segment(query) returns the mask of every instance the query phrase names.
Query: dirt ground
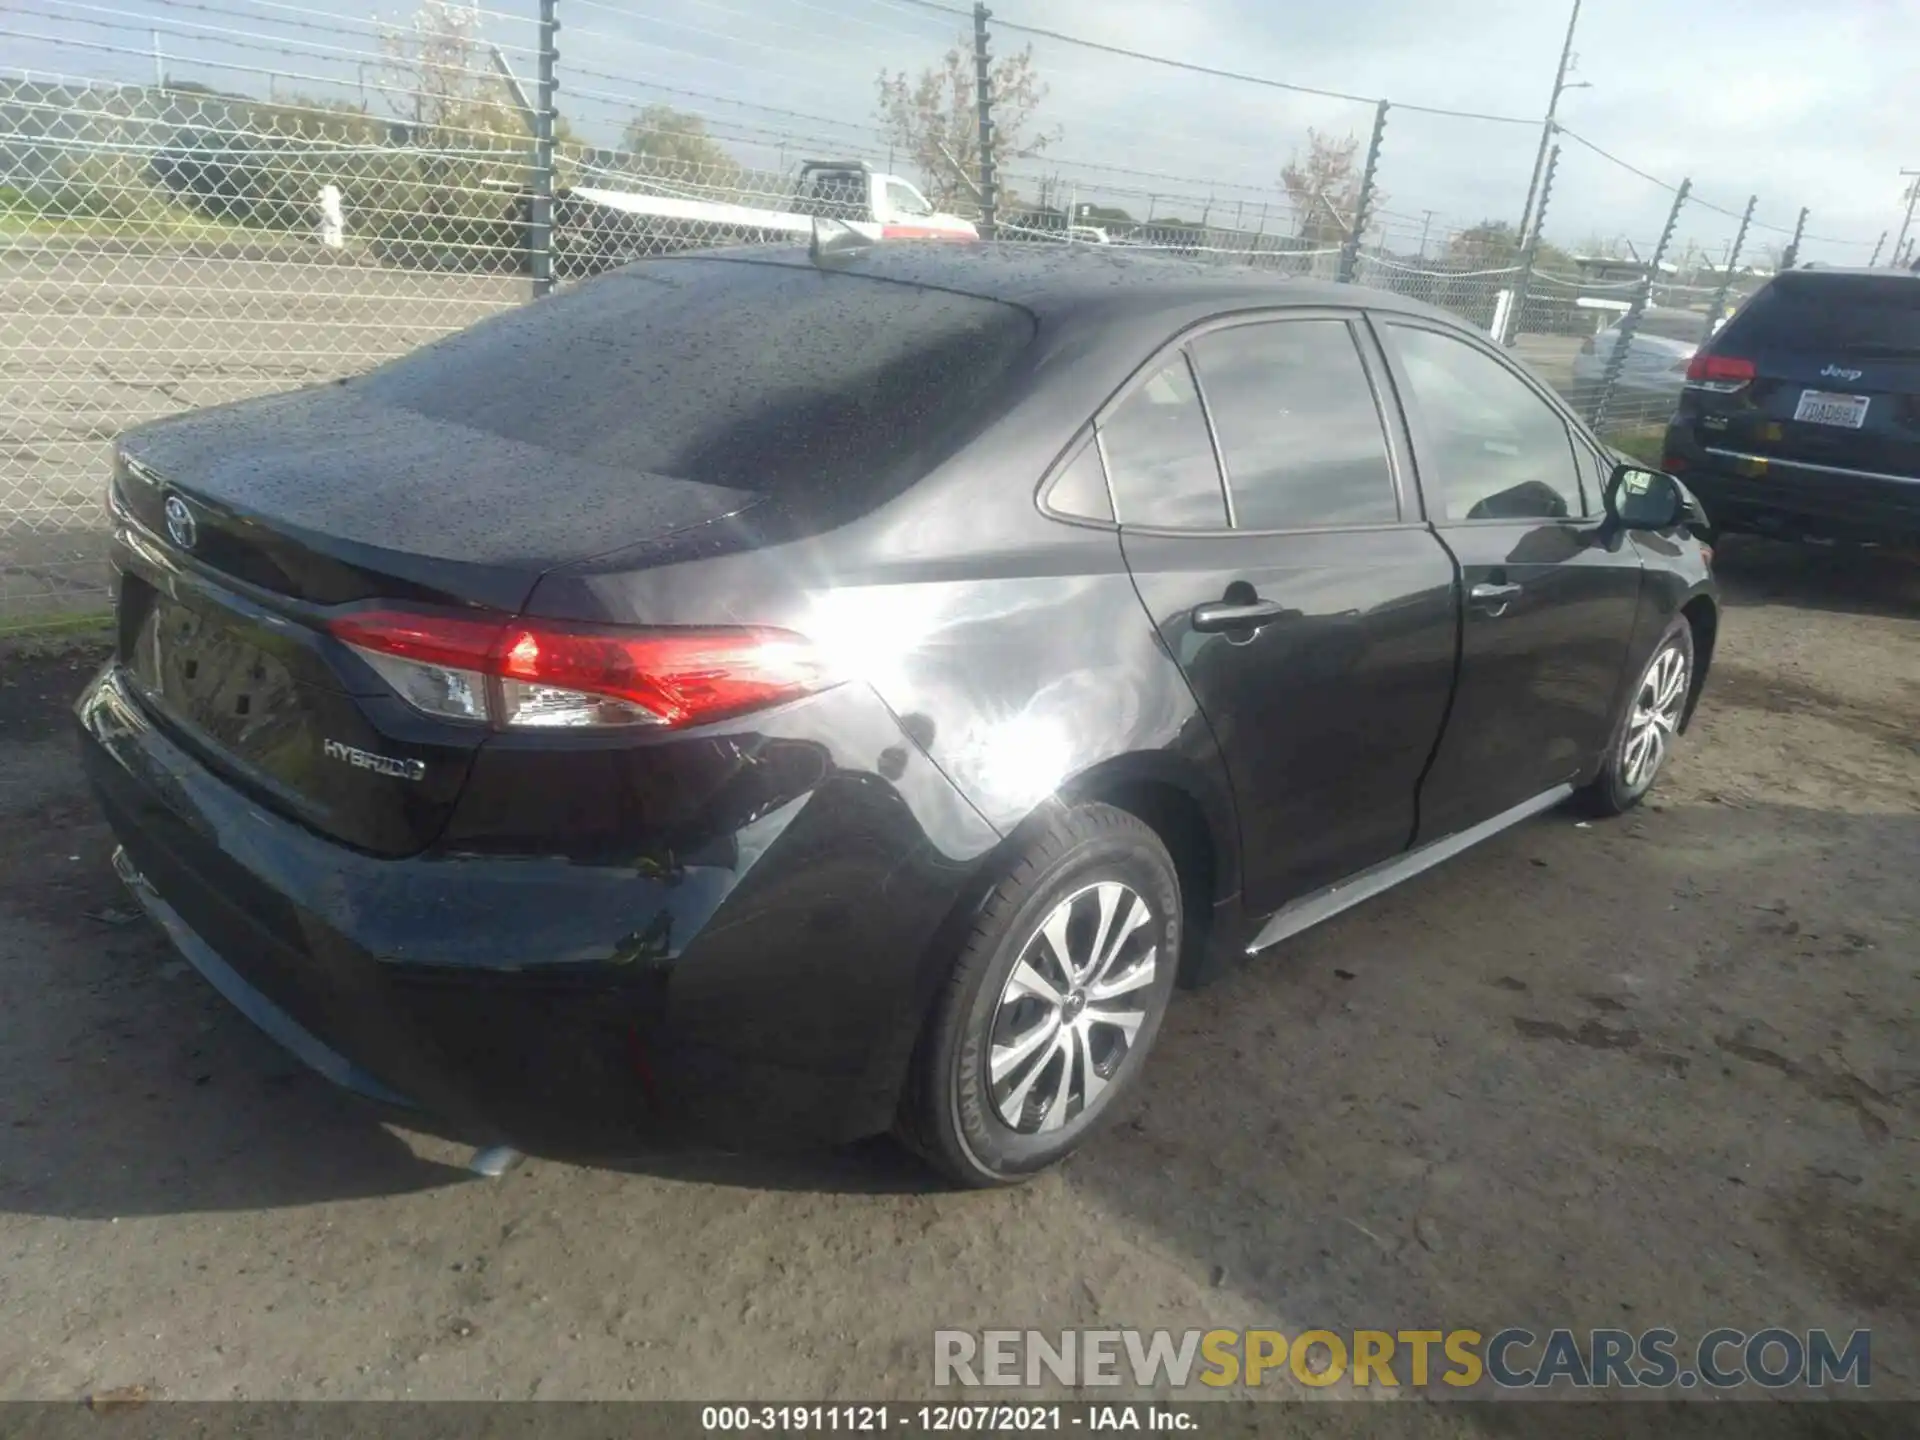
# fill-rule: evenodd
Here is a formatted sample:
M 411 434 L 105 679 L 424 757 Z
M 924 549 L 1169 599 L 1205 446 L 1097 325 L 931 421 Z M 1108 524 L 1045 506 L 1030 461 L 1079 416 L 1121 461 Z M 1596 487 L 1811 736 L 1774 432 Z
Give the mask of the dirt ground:
M 1611 824 L 1553 813 L 1289 944 L 1211 989 L 1178 999 L 1134 1112 L 1066 1168 L 1014 1193 L 947 1194 L 885 1142 L 811 1160 L 644 1160 L 614 1171 L 534 1159 L 494 1183 L 468 1177 L 452 1141 L 404 1129 L 306 1072 L 242 1020 L 129 909 L 72 756 L 65 709 L 95 657 L 0 655 L 0 1378 L 0 1396 L 62 1399 L 133 1384 L 165 1397 L 926 1397 L 935 1327 L 1552 1328 L 1872 1328 L 1874 1396 L 1920 1398 L 1920 571 L 1911 559 L 1732 539 L 1720 557 L 1729 600 L 1719 658 L 1697 723 L 1647 807 Z

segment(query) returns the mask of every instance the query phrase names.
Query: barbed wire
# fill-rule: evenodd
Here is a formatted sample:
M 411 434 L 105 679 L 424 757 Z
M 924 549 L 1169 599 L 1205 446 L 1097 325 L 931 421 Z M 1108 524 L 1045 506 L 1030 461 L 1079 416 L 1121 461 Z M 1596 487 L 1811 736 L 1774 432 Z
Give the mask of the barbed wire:
M 387 52 L 358 50 L 284 36 L 270 36 L 177 19 L 168 23 L 202 32 L 192 37 L 206 42 L 300 58 L 334 58 L 352 63 L 376 64 L 389 67 L 411 65 L 444 74 L 472 76 L 498 81 L 498 74 L 491 69 L 468 67 L 442 61 L 400 60 Z M 43 0 L 44 3 L 120 16 L 129 23 L 87 15 L 65 16 L 64 23 L 87 25 L 115 31 L 155 31 L 153 17 L 85 3 L 85 0 Z M 151 57 L 151 51 L 137 52 Z
M 1611 163 L 1672 194 L 1678 193 L 1678 186 L 1653 175 L 1604 149 L 1594 142 L 1565 127 L 1556 124 L 1555 133 L 1571 140 Z M 1744 211 L 1727 208 L 1706 200 L 1696 191 L 1690 191 L 1687 201 L 1737 221 L 1742 218 Z M 1802 241 L 1862 247 L 1872 242 L 1804 233 Z M 1753 227 L 1791 236 L 1795 228 L 1766 221 L 1755 215 L 1750 222 Z
M 101 41 L 90 41 L 67 37 L 54 37 L 0 27 L 0 37 L 24 39 L 61 48 L 70 48 L 125 56 L 151 62 L 152 51 Z M 334 76 L 280 70 L 265 72 L 258 66 L 198 57 L 189 62 L 196 68 L 224 70 L 253 75 L 269 73 L 277 80 L 300 81 L 323 86 L 353 88 L 353 83 Z M 270 105 L 285 109 L 300 109 L 319 115 L 351 115 L 365 112 L 330 110 L 324 107 L 287 100 L 221 95 L 202 98 Z M 383 95 L 438 100 L 448 98 L 436 92 L 383 83 L 375 86 Z M 95 77 L 87 82 L 91 89 L 107 84 L 126 89 L 126 82 L 102 81 Z M 474 129 L 454 121 L 440 121 L 440 129 Z M 301 58 L 304 52 L 280 49 L 279 53 L 290 58 Z M 33 67 L 10 67 L 25 75 L 33 72 Z M 164 93 L 177 93 L 164 87 Z

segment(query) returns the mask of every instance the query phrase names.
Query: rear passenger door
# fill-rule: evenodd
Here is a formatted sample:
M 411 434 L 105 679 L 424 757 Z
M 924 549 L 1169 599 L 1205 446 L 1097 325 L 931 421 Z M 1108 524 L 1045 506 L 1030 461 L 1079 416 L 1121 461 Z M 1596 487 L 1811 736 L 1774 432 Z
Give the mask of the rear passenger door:
M 1465 589 L 1459 680 L 1446 728 L 1420 796 L 1420 840 L 1431 841 L 1497 815 L 1579 775 L 1605 744 L 1614 717 L 1639 600 L 1641 561 L 1623 531 L 1604 522 L 1598 488 L 1584 482 L 1571 427 L 1554 403 L 1494 351 L 1453 330 L 1395 318 L 1380 325 L 1413 435 L 1419 480 L 1435 531 L 1459 562 Z
M 1382 401 L 1386 376 L 1364 324 L 1342 312 L 1290 312 L 1209 327 L 1162 356 L 1100 419 L 1098 431 L 1128 566 L 1154 624 L 1187 678 L 1224 755 L 1237 795 L 1246 908 L 1257 915 L 1401 851 L 1412 839 L 1416 787 L 1439 732 L 1452 681 L 1456 611 L 1451 560 L 1422 522 L 1402 473 L 1407 442 Z

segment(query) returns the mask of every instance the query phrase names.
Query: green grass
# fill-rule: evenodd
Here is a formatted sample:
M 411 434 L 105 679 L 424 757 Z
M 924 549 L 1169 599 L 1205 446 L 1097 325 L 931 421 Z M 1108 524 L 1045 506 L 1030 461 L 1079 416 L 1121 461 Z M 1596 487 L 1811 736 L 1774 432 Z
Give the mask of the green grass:
M 28 658 L 112 644 L 113 613 L 109 608 L 56 614 L 18 619 L 0 618 L 0 653 L 10 656 Z
M 0 209 L 0 239 L 87 238 L 142 239 L 259 244 L 264 237 L 262 231 L 183 213 L 136 217 L 56 215 L 20 209 Z
M 1663 458 L 1666 429 L 1664 425 L 1639 426 L 1610 431 L 1600 437 L 1608 444 L 1621 451 L 1640 463 L 1654 469 L 1660 468 Z

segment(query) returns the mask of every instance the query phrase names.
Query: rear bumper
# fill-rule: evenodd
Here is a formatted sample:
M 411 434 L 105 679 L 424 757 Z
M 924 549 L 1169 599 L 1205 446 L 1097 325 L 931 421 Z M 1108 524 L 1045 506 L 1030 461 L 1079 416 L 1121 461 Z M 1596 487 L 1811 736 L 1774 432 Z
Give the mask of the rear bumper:
M 1678 430 L 1669 433 L 1666 455 L 1685 462 L 1676 473 L 1705 506 L 1710 520 L 1721 529 L 1817 533 L 1838 538 L 1901 544 L 1920 538 L 1920 479 L 1870 473 L 1705 448 Z
M 433 853 L 397 860 L 357 853 L 266 810 L 210 772 L 145 714 L 115 666 L 107 667 L 77 703 L 85 768 L 123 854 L 122 873 L 186 957 L 243 1012 L 316 1069 L 354 1090 L 443 1116 L 482 1140 L 610 1154 L 634 1143 L 682 1140 L 725 1145 L 832 1143 L 886 1128 L 937 967 L 932 939 L 955 910 L 995 837 L 917 754 L 898 784 L 837 767 L 809 794 L 742 827 L 730 863 L 659 868 Z M 871 695 L 846 686 L 796 708 L 776 723 L 864 741 L 892 719 Z

